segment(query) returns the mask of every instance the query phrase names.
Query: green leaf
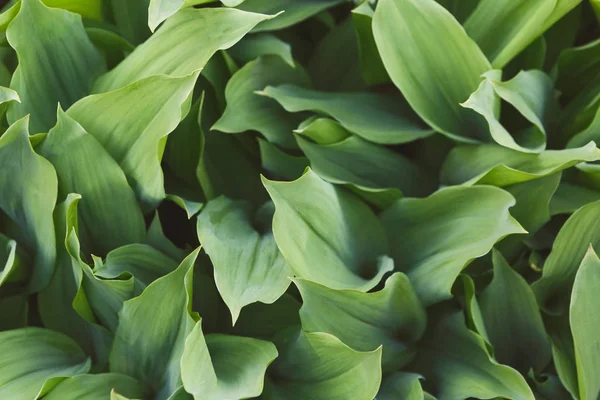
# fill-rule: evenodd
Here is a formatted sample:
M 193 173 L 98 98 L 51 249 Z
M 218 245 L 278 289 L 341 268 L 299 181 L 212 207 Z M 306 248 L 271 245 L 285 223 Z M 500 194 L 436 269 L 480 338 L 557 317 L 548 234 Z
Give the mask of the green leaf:
M 290 180 L 293 180 L 299 178 L 309 164 L 309 160 L 304 157 L 294 156 L 286 153 L 271 143 L 265 140 L 259 138 L 258 141 L 259 145 L 262 168 L 274 175 L 274 176 Z
M 240 4 L 236 6 L 242 10 L 265 14 L 277 14 L 276 18 L 269 20 L 263 22 L 254 29 L 254 32 L 278 30 L 291 26 L 340 3 L 345 0 L 245 0 Z
M 243 65 L 261 56 L 270 55 L 276 55 L 282 58 L 289 66 L 294 67 L 295 63 L 292 53 L 292 49 L 290 45 L 273 34 L 265 33 L 250 35 L 246 36 L 226 52 L 234 59 Z
M 534 294 L 526 280 L 510 267 L 500 252 L 494 249 L 492 255 L 494 267 L 494 273 L 492 282 L 480 295 L 479 302 L 488 337 L 493 346 L 497 361 L 503 364 L 511 365 L 518 370 L 526 372 L 533 367 L 536 371 L 540 371 L 549 363 L 551 356 L 551 350 L 540 312 Z
M 136 293 L 140 293 L 151 283 L 157 279 L 174 271 L 178 265 L 177 261 L 173 258 L 147 244 L 131 244 L 116 249 L 108 253 L 104 262 L 98 262 L 94 270 L 94 275 L 101 278 L 110 279 L 114 279 L 125 273 L 131 274 L 135 279 Z
M 420 382 L 421 376 L 414 373 L 396 372 L 384 378 L 384 379 L 377 395 L 376 400 L 393 400 L 397 399 L 412 400 L 424 400 L 424 394 Z
M 20 103 L 21 101 L 18 93 L 11 89 L 6 87 L 0 86 L 0 118 L 3 117 L 9 106 L 13 101 L 19 102 Z
M 464 102 L 477 88 L 480 82 L 480 75 L 492 68 L 486 57 L 449 12 L 433 0 L 382 0 L 378 4 L 373 17 L 373 34 L 386 69 L 395 85 L 399 88 L 417 114 L 436 130 L 454 139 L 469 142 L 479 141 L 485 138 L 486 130 L 483 119 L 471 111 L 460 107 L 459 103 Z
M 8 399 L 35 399 L 43 395 L 63 379 L 67 377 L 87 372 L 90 367 L 90 361 L 73 340 L 62 334 L 48 329 L 33 327 L 16 329 L 0 333 L 0 352 L 3 357 L 3 362 L 0 368 L 0 397 Z
M 273 387 L 270 396 L 264 396 L 270 400 L 298 400 L 303 399 L 326 400 L 345 400 L 351 398 L 357 400 L 370 400 L 375 397 L 381 381 L 381 347 L 373 351 L 367 352 L 358 352 L 345 345 L 334 336 L 326 333 L 307 333 L 295 331 L 290 331 L 278 347 L 280 355 L 271 367 L 270 372 Z
M 211 129 L 229 133 L 235 133 L 253 130 L 260 132 L 271 142 L 288 148 L 296 146 L 292 132 L 302 120 L 301 116 L 289 114 L 274 100 L 266 97 L 257 95 L 254 91 L 261 90 L 269 85 L 276 85 L 286 83 L 291 83 L 302 86 L 310 86 L 309 78 L 300 66 L 292 67 L 278 56 L 267 55 L 250 62 L 234 74 L 227 84 L 225 92 L 227 106 L 223 114 Z
M 214 267 L 215 281 L 220 294 L 231 312 L 233 325 L 235 323 L 243 306 L 259 301 L 269 304 L 277 300 L 286 290 L 290 283 L 289 277 L 293 274 L 278 248 L 271 230 L 273 210 L 272 204 L 268 203 L 254 213 L 249 202 L 229 200 L 223 196 L 209 202 L 198 217 L 197 230 L 199 241 L 210 258 Z
M 67 240 L 70 234 L 78 229 L 78 220 L 77 209 L 81 196 L 77 194 L 69 194 L 63 202 L 59 203 L 55 210 L 54 217 L 56 229 L 56 240 L 57 255 L 55 271 L 48 286 L 38 294 L 38 307 L 41 319 L 45 327 L 64 333 L 76 341 L 86 354 L 90 354 L 95 365 L 104 366 L 108 361 L 108 355 L 112 340 L 109 331 L 101 326 L 97 325 L 85 293 L 82 289 L 83 271 L 79 265 L 80 261 L 79 257 L 72 257 L 67 248 Z
M 112 9 L 115 20 L 115 25 L 123 36 L 129 41 L 135 45 L 139 44 L 146 40 L 151 33 L 147 22 L 148 18 L 149 0 L 130 0 L 126 1 L 118 0 L 110 0 L 110 8 Z
M 562 150 L 547 150 L 539 154 L 532 154 L 524 153 L 496 145 L 458 146 L 451 151 L 445 161 L 441 173 L 441 182 L 450 185 L 462 184 L 463 185 L 488 184 L 502 187 L 547 176 L 575 165 L 583 161 L 595 161 L 600 159 L 600 152 L 593 141 L 580 148 Z
M 550 204 L 550 215 L 567 214 L 571 214 L 586 204 L 600 200 L 600 192 L 592 189 L 567 182 L 561 182 L 551 199 Z
M 134 379 L 125 375 L 110 373 L 105 373 L 93 375 L 87 374 L 74 376 L 63 381 L 53 388 L 51 392 L 43 400 L 106 400 L 113 389 L 126 396 L 141 398 L 144 392 L 142 385 Z
M 353 23 L 351 18 L 346 18 L 345 20 L 332 28 L 319 42 L 315 47 L 308 62 L 308 71 L 316 89 L 323 91 L 357 91 L 365 88 L 365 84 L 361 75 L 359 59 L 357 37 Z
M 307 280 L 299 279 L 294 280 L 302 296 L 303 304 L 300 313 L 303 330 L 307 332 L 325 332 L 334 335 L 351 348 L 360 351 L 372 351 L 383 345 L 382 362 L 383 372 L 396 370 L 410 362 L 415 353 L 414 344 L 424 332 L 426 323 L 426 314 L 407 277 L 401 273 L 396 273 L 386 280 L 384 289 L 373 293 L 366 293 L 350 290 L 334 290 Z
M 272 17 L 266 15 L 249 13 L 234 9 L 220 8 L 185 8 L 166 21 L 162 27 L 145 42 L 139 46 L 122 62 L 115 68 L 98 79 L 94 86 L 94 92 L 99 93 L 121 88 L 143 78 L 154 75 L 163 74 L 178 77 L 186 76 L 203 68 L 211 57 L 219 50 L 226 49 L 232 46 L 257 24 Z M 198 42 L 205 44 L 198 48 Z
M 573 148 L 582 146 L 586 143 L 588 143 L 591 141 L 600 141 L 600 134 L 598 133 L 600 130 L 600 108 L 599 106 L 591 123 L 584 129 L 573 136 L 569 141 L 566 148 Z
M 470 108 L 483 116 L 487 121 L 491 136 L 498 144 L 521 152 L 534 153 L 542 152 L 546 146 L 546 132 L 543 121 L 548 119 L 553 103 L 553 84 L 549 77 L 540 71 L 522 71 L 514 78 L 505 82 L 499 82 L 501 71 L 494 70 L 484 74 L 484 79 L 477 90 L 461 105 L 466 108 Z M 524 129 L 511 134 L 499 121 L 500 98 L 509 103 L 524 117 L 534 125 L 530 129 Z
M 421 168 L 407 158 L 382 146 L 371 143 L 357 136 L 351 136 L 334 143 L 322 145 L 303 138 L 306 132 L 302 132 L 302 135 L 295 136 L 298 144 L 309 160 L 312 168 L 319 176 L 330 182 L 338 184 L 350 184 L 355 185 L 359 188 L 374 189 L 397 189 L 407 196 L 421 196 L 426 195 L 434 191 L 437 185 Z M 326 128 L 320 128 L 320 134 L 327 132 Z
M 352 19 L 356 33 L 357 40 L 358 44 L 359 58 L 361 68 L 362 76 L 366 83 L 372 85 L 381 84 L 390 82 L 390 78 L 384 66 L 377 48 L 373 34 L 372 26 L 373 10 L 370 5 L 368 0 L 366 0 L 356 8 L 352 10 Z
M 181 385 L 180 368 L 180 359 L 183 352 L 185 338 L 191 332 L 196 321 L 190 314 L 193 265 L 199 252 L 199 248 L 188 256 L 176 270 L 150 284 L 139 297 L 126 301 L 119 315 L 119 324 L 116 331 L 114 344 L 110 356 L 110 371 L 125 374 L 138 379 L 154 391 L 156 399 L 165 399 Z
M 285 329 L 294 326 L 298 326 L 301 324 L 299 314 L 301 304 L 291 294 L 285 294 L 272 304 L 254 303 L 244 308 L 234 327 L 229 330 L 230 333 L 240 336 L 247 336 L 265 340 L 271 340 L 278 334 Z
M 512 59 L 524 49 L 540 34 L 545 22 L 554 9 L 557 0 L 500 0 L 481 0 L 474 11 L 465 22 L 464 28 L 469 36 L 476 42 L 495 68 L 502 68 Z
M 10 24 L 7 31 L 8 42 L 17 52 L 19 65 L 12 78 L 11 88 L 18 92 L 21 99 L 20 103 L 10 103 L 7 116 L 10 124 L 31 112 L 31 128 L 34 132 L 47 131 L 55 124 L 57 102 L 66 108 L 89 93 L 94 79 L 105 70 L 104 60 L 86 35 L 80 16 L 67 11 L 45 6 L 40 0 L 22 0 L 22 5 L 18 14 Z
M 508 235 L 526 232 L 509 213 L 508 209 L 515 204 L 515 199 L 508 193 L 492 186 L 476 186 L 474 187 L 450 187 L 443 189 L 424 199 L 405 198 L 399 200 L 380 215 L 381 221 L 387 233 L 396 269 L 405 272 L 410 278 L 415 290 L 425 305 L 429 305 L 450 298 L 450 290 L 458 275 L 466 265 L 476 258 L 484 255 L 490 251 L 496 241 Z
M 381 279 L 384 274 L 394 268 L 392 262 L 386 255 L 388 248 L 384 230 L 372 211 L 363 203 L 352 195 L 324 181 L 308 168 L 306 173 L 294 182 L 275 182 L 263 178 L 263 182 L 275 205 L 276 209 L 273 221 L 273 232 L 279 249 L 296 275 L 327 286 L 334 289 L 354 289 L 365 291 L 372 289 Z
M 199 4 L 207 3 L 215 0 L 150 0 L 148 11 L 148 26 L 153 33 L 158 26 L 158 25 L 184 7 Z
M 56 256 L 54 223 L 52 215 L 57 196 L 57 180 L 55 170 L 49 162 L 35 153 L 29 140 L 28 125 L 29 117 L 25 117 L 14 123 L 0 138 L 0 186 L 2 190 L 0 197 L 0 208 L 11 220 L 20 232 L 19 236 L 14 237 L 18 243 L 28 246 L 34 250 L 35 258 L 29 290 L 33 292 L 41 289 L 49 283 L 53 273 Z
M 0 265 L 3 265 L 0 271 L 0 286 L 8 282 L 10 278 L 19 268 L 20 261 L 18 260 L 16 251 L 17 249 L 17 242 L 5 236 L 0 234 Z
M 115 161 L 120 165 L 142 206 L 143 212 L 152 209 L 165 197 L 163 175 L 159 165 L 162 154 L 159 150 L 159 141 L 174 129 L 183 117 L 181 108 L 191 92 L 195 83 L 197 74 L 193 74 L 182 78 L 173 78 L 165 76 L 153 76 L 112 92 L 89 96 L 79 101 L 67 110 L 67 115 L 76 121 L 99 142 Z
M 181 362 L 182 377 L 186 391 L 194 395 L 194 399 L 203 400 L 236 400 L 256 397 L 262 393 L 265 373 L 268 366 L 277 356 L 277 350 L 272 343 L 261 340 L 236 336 L 217 334 L 204 336 L 201 327 L 201 322 L 198 322 L 186 340 Z
M 438 323 L 431 325 L 418 351 L 418 357 L 414 365 L 414 369 L 425 377 L 425 381 L 430 383 L 437 390 L 433 393 L 440 399 L 449 400 L 460 400 L 468 398 L 490 399 L 496 397 L 517 400 L 534 400 L 534 396 L 523 377 L 514 369 L 497 363 L 488 354 L 484 342 L 480 336 L 467 329 L 460 313 L 455 313 L 445 317 Z
M 82 197 L 79 207 L 79 216 L 81 220 L 79 232 L 85 253 L 105 254 L 112 249 L 126 244 L 143 241 L 145 234 L 144 219 L 136 200 L 134 192 L 128 184 L 124 173 L 99 142 L 59 108 L 56 126 L 50 130 L 49 134 L 39 147 L 40 153 L 54 165 L 59 179 L 59 194 L 61 198 L 70 193 L 79 193 Z M 105 195 L 110 192 L 110 196 Z
M 412 115 L 412 111 L 401 101 L 397 98 L 392 96 L 365 92 L 331 93 L 310 90 L 290 85 L 283 85 L 275 87 L 267 87 L 261 93 L 276 100 L 289 112 L 311 111 L 330 116 L 338 120 L 343 127 L 363 138 L 372 142 L 383 144 L 401 144 L 424 138 L 430 135 L 434 132 L 426 128 Z
M 570 324 L 574 342 L 575 355 L 579 393 L 579 399 L 584 400 L 597 399 L 600 392 L 600 381 L 599 377 L 600 369 L 600 349 L 596 343 L 597 333 L 597 328 L 600 324 L 600 320 L 596 312 L 600 290 L 600 260 L 591 246 L 584 257 L 575 277 L 570 307 Z
M 532 284 L 535 293 L 539 304 L 546 312 L 555 313 L 561 313 L 565 310 L 568 300 L 564 298 L 569 297 L 576 274 L 589 246 L 600 246 L 600 232 L 595 221 L 600 217 L 600 202 L 593 202 L 582 207 L 572 214 L 560 230 L 552 246 L 552 250 L 543 266 L 542 277 Z

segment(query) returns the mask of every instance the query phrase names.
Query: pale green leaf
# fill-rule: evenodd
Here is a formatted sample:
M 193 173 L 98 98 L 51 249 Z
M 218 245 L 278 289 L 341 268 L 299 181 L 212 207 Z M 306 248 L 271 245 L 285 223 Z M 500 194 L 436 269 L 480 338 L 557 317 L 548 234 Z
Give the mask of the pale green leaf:
M 455 147 L 449 154 L 444 163 L 441 173 L 441 181 L 446 184 L 453 185 L 460 184 L 465 185 L 488 184 L 502 187 L 543 177 L 573 166 L 584 161 L 593 161 L 600 160 L 600 152 L 593 141 L 582 147 L 564 150 L 547 150 L 539 154 L 524 153 L 493 144 L 471 146 L 467 145 Z
M 600 319 L 596 311 L 599 303 L 600 285 L 600 260 L 592 248 L 589 248 L 577 272 L 573 286 L 570 308 L 570 324 L 573 337 L 579 393 L 579 400 L 596 400 L 600 393 L 600 347 L 597 340 L 597 327 L 600 323 Z
M 22 0 L 22 5 L 18 14 L 10 24 L 7 31 L 8 42 L 17 52 L 19 65 L 12 78 L 11 87 L 19 93 L 21 103 L 12 103 L 9 107 L 7 116 L 10 124 L 31 112 L 31 128 L 35 133 L 49 130 L 56 122 L 56 109 L 59 102 L 65 109 L 89 93 L 94 79 L 105 70 L 105 65 L 100 53 L 94 47 L 86 34 L 81 20 L 81 16 L 64 10 L 46 7 L 40 0 Z
M 300 116 L 287 113 L 275 100 L 262 96 L 257 95 L 255 91 L 264 89 L 267 85 L 277 85 L 285 83 L 290 83 L 302 86 L 310 86 L 309 78 L 300 66 L 292 67 L 278 56 L 267 55 L 250 62 L 234 74 L 227 84 L 225 94 L 227 105 L 223 114 L 211 129 L 229 133 L 235 133 L 253 130 L 260 132 L 271 142 L 287 147 L 295 147 L 295 142 L 292 132 L 298 125 L 303 118 Z
M 376 400 L 395 400 L 399 399 L 408 400 L 424 400 L 424 395 L 420 382 L 421 376 L 414 373 L 400 372 L 396 372 L 384 378 L 384 379 L 377 395 Z
M 380 0 L 373 16 L 373 31 L 376 43 L 387 71 L 393 81 L 420 117 L 436 130 L 443 133 L 456 140 L 471 142 L 485 139 L 486 129 L 484 120 L 471 110 L 460 107 L 459 103 L 464 102 L 477 88 L 481 80 L 480 75 L 492 68 L 490 63 L 472 39 L 469 38 L 462 27 L 449 12 L 433 0 Z
M 326 333 L 307 333 L 295 331 L 291 331 L 285 337 L 278 349 L 280 354 L 270 369 L 270 373 L 273 377 L 272 383 L 273 387 L 270 395 L 264 398 L 271 400 L 303 400 L 307 399 L 318 400 L 372 400 L 375 396 L 381 383 L 381 347 L 371 352 L 358 352 L 345 345 L 334 336 Z
M 204 336 L 201 327 L 201 322 L 198 322 L 186 340 L 183 354 L 181 360 L 181 369 L 184 386 L 187 392 L 193 394 L 195 400 L 236 400 L 256 397 L 262 393 L 265 373 L 268 366 L 277 356 L 277 350 L 272 343 L 261 340 L 237 336 L 218 334 Z
M 0 367 L 0 396 L 4 399 L 35 399 L 48 391 L 61 380 L 67 377 L 87 372 L 90 367 L 90 361 L 73 340 L 62 334 L 51 330 L 35 327 L 16 329 L 0 333 L 0 351 L 3 361 Z
M 334 290 L 307 280 L 299 279 L 294 280 L 302 296 L 303 304 L 300 313 L 303 330 L 307 332 L 326 332 L 335 336 L 352 348 L 359 351 L 372 351 L 383 345 L 382 360 L 383 372 L 396 370 L 410 362 L 415 353 L 414 343 L 418 340 L 425 330 L 426 318 L 425 310 L 414 292 L 406 275 L 398 272 L 387 279 L 384 289 L 373 293 L 367 293 L 351 290 Z
M 56 256 L 54 222 L 52 217 L 57 195 L 57 182 L 56 173 L 50 162 L 35 153 L 29 140 L 28 126 L 29 118 L 25 117 L 14 123 L 0 138 L 0 186 L 2 190 L 0 197 L 0 208 L 11 220 L 14 225 L 14 229 L 19 231 L 19 236 L 14 236 L 15 240 L 22 245 L 26 244 L 35 250 L 35 259 L 29 289 L 36 292 L 48 284 L 53 274 Z
M 279 250 L 271 230 L 271 223 L 274 210 L 272 204 L 268 203 L 259 210 L 254 211 L 249 203 L 242 201 L 233 201 L 223 196 L 209 202 L 198 217 L 197 230 L 199 241 L 210 258 L 214 267 L 215 281 L 220 294 L 230 310 L 234 325 L 243 306 L 259 301 L 269 304 L 277 300 L 286 290 L 290 283 L 289 277 L 294 275 Z
M 67 115 L 75 120 L 100 143 L 112 158 L 120 165 L 142 206 L 144 211 L 154 208 L 165 196 L 163 178 L 160 163 L 159 141 L 176 128 L 183 116 L 181 108 L 194 87 L 197 73 L 181 78 L 173 78 L 165 76 L 153 76 L 112 92 L 85 97 L 67 110 Z
M 83 248 L 85 253 L 105 254 L 112 249 L 123 245 L 143 241 L 145 234 L 144 219 L 136 200 L 134 192 L 128 184 L 125 174 L 97 140 L 59 108 L 56 126 L 50 130 L 49 134 L 39 147 L 40 153 L 54 165 L 59 179 L 59 197 L 64 197 L 69 193 L 79 193 L 82 197 L 77 210 L 80 218 L 79 231 Z
M 220 8 L 185 8 L 172 17 L 149 39 L 138 47 L 122 62 L 115 68 L 98 79 L 94 86 L 94 92 L 99 93 L 121 88 L 133 82 L 153 75 L 162 74 L 179 77 L 186 76 L 203 68 L 209 60 L 218 50 L 227 49 L 236 43 L 258 23 L 271 17 L 260 14 L 249 13 L 234 9 Z M 204 44 L 198 47 L 199 42 Z
M 181 385 L 180 360 L 183 350 L 185 338 L 192 331 L 195 321 L 191 314 L 191 298 L 193 265 L 199 252 L 199 248 L 188 256 L 175 271 L 151 283 L 140 296 L 125 302 L 119 316 L 119 324 L 115 334 L 115 340 L 110 356 L 110 371 L 121 373 L 134 377 L 155 391 L 157 400 L 166 399 Z
M 540 34 L 546 20 L 554 9 L 557 0 L 481 0 L 475 10 L 464 23 L 464 27 L 468 35 L 476 42 L 495 68 L 502 68 L 512 59 L 524 49 Z
M 100 374 L 86 374 L 78 375 L 68 378 L 57 385 L 52 390 L 43 400 L 107 400 L 107 398 L 113 390 L 126 396 L 139 398 L 143 397 L 144 389 L 140 383 L 134 379 L 125 375 L 110 373 L 104 373 Z
M 509 208 L 515 204 L 515 199 L 508 193 L 492 186 L 477 186 L 473 187 L 450 187 L 443 189 L 424 199 L 406 198 L 399 200 L 379 216 L 389 239 L 391 255 L 394 259 L 396 269 L 405 272 L 409 277 L 417 293 L 426 306 L 449 298 L 452 285 L 463 268 L 474 259 L 488 253 L 496 241 L 510 234 L 527 233 L 509 213 Z
M 367 206 L 351 194 L 324 181 L 309 169 L 302 177 L 292 182 L 282 182 L 270 181 L 263 178 L 263 182 L 275 205 L 276 209 L 273 221 L 273 232 L 279 249 L 296 275 L 327 286 L 334 289 L 354 289 L 366 291 L 374 287 L 381 279 L 384 274 L 393 268 L 392 261 L 386 256 L 388 248 L 384 230 L 374 214 Z

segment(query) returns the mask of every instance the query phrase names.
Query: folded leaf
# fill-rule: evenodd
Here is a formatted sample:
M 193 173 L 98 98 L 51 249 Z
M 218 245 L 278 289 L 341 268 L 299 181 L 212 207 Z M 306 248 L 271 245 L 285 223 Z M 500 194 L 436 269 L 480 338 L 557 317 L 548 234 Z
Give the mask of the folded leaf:
M 20 244 L 30 246 L 35 252 L 35 256 L 29 290 L 33 292 L 41 289 L 49 283 L 53 273 L 56 256 L 54 223 L 52 215 L 57 196 L 57 183 L 56 172 L 49 162 L 35 153 L 29 140 L 28 126 L 29 116 L 14 122 L 0 138 L 0 186 L 2 190 L 0 197 L 0 208 L 11 220 L 22 237 L 14 237 Z
M 181 371 L 185 389 L 198 400 L 236 400 L 256 397 L 262 393 L 265 373 L 268 366 L 277 356 L 277 350 L 272 343 L 256 339 L 218 334 L 204 336 L 201 327 L 201 322 L 198 322 L 186 340 L 183 354 L 181 360 Z
M 79 193 L 82 197 L 78 210 L 80 219 L 79 232 L 85 253 L 105 254 L 112 249 L 126 244 L 144 241 L 145 227 L 143 216 L 136 200 L 134 192 L 128 184 L 125 174 L 97 140 L 59 108 L 57 125 L 53 128 L 39 148 L 40 153 L 54 165 L 59 179 L 59 196 L 63 197 L 70 193 Z
M 600 217 L 600 202 L 593 202 L 582 207 L 572 214 L 560 230 L 552 246 L 552 250 L 543 266 L 542 277 L 532 284 L 535 293 L 539 304 L 545 311 L 553 313 L 561 313 L 565 310 L 571 291 L 576 274 L 589 246 L 600 246 L 600 231 L 595 220 Z
M 197 229 L 199 241 L 211 259 L 214 268 L 215 280 L 218 290 L 231 312 L 234 325 L 243 306 L 259 301 L 269 304 L 277 300 L 286 290 L 290 283 L 289 277 L 294 275 L 279 250 L 270 227 L 273 213 L 272 205 L 268 204 L 253 215 L 252 207 L 247 202 L 230 200 L 224 197 L 220 197 L 208 203 L 198 218 Z
M 333 93 L 313 91 L 290 85 L 283 85 L 275 87 L 267 87 L 260 93 L 277 100 L 288 112 L 312 111 L 330 116 L 338 120 L 344 128 L 369 141 L 382 144 L 398 144 L 410 142 L 431 135 L 433 131 L 424 127 L 417 119 L 407 105 L 393 96 L 362 92 L 346 93 Z
M 142 385 L 134 379 L 125 375 L 111 373 L 93 374 L 88 374 L 78 375 L 68 378 L 57 385 L 48 395 L 43 398 L 46 400 L 79 400 L 83 399 L 90 400 L 106 400 L 113 389 L 126 396 L 139 398 L 143 397 L 144 389 Z
M 257 95 L 254 91 L 261 90 L 269 85 L 277 85 L 285 83 L 290 83 L 302 86 L 310 86 L 309 78 L 300 66 L 292 67 L 278 56 L 267 55 L 259 58 L 247 64 L 234 74 L 227 84 L 225 92 L 227 106 L 223 114 L 211 129 L 231 133 L 243 132 L 249 130 L 254 130 L 260 132 L 271 142 L 287 147 L 295 147 L 295 142 L 292 132 L 298 125 L 303 117 L 287 113 L 275 100 L 262 96 Z
M 197 74 L 193 74 L 182 78 L 173 78 L 165 76 L 153 76 L 112 92 L 86 97 L 75 104 L 67 111 L 67 115 L 75 120 L 90 134 L 95 138 L 121 167 L 141 204 L 144 211 L 154 208 L 165 196 L 163 178 L 160 163 L 159 141 L 174 129 L 182 118 L 181 108 L 191 92 L 195 83 Z
M 35 133 L 49 129 L 56 123 L 56 107 L 59 102 L 65 109 L 89 93 L 94 79 L 105 70 L 105 63 L 100 53 L 96 50 L 87 36 L 81 20 L 81 16 L 64 10 L 46 7 L 40 0 L 21 0 L 20 11 L 8 27 L 7 34 L 8 42 L 18 53 L 19 65 L 12 78 L 11 88 L 18 92 L 22 102 L 10 104 L 7 116 L 10 124 L 31 112 L 31 128 Z
M 305 332 L 325 332 L 334 335 L 351 348 L 360 351 L 372 351 L 383 345 L 382 360 L 383 372 L 396 370 L 410 362 L 415 353 L 414 344 L 424 332 L 426 321 L 425 311 L 413 290 L 407 277 L 401 273 L 395 273 L 386 281 L 385 288 L 375 293 L 366 293 L 350 290 L 334 290 L 303 279 L 294 280 L 302 296 L 303 305 L 300 311 L 302 327 Z
M 524 373 L 533 367 L 536 371 L 540 371 L 549 363 L 551 356 L 551 349 L 535 297 L 529 285 L 519 273 L 512 269 L 498 250 L 493 250 L 494 273 L 492 283 L 481 293 L 479 301 L 482 315 L 490 342 L 494 348 L 497 361 L 503 364 L 510 365 Z
M 410 278 L 415 290 L 425 305 L 429 305 L 450 298 L 450 290 L 459 273 L 472 260 L 489 252 L 496 241 L 510 234 L 526 233 L 516 220 L 510 215 L 508 209 L 515 204 L 514 198 L 508 193 L 498 188 L 488 186 L 450 187 L 443 189 L 424 199 L 405 198 L 399 200 L 379 216 L 387 233 L 390 245 L 391 255 L 394 259 L 396 269 L 405 272 Z
M 176 270 L 150 284 L 139 297 L 126 301 L 119 315 L 119 324 L 116 331 L 114 344 L 110 356 L 110 371 L 125 374 L 138 379 L 154 391 L 156 399 L 166 399 L 181 385 L 180 362 L 185 340 L 196 322 L 190 313 L 191 309 L 191 298 L 193 265 L 199 252 L 198 248 L 188 256 Z
M 335 289 L 353 289 L 367 291 L 374 287 L 385 273 L 393 269 L 392 261 L 386 256 L 388 248 L 383 228 L 371 210 L 354 196 L 322 180 L 308 168 L 304 175 L 294 182 L 275 182 L 263 178 L 263 182 L 275 205 L 276 209 L 273 221 L 273 232 L 279 249 L 296 275 Z
M 290 180 L 294 180 L 300 177 L 310 162 L 304 157 L 294 156 L 286 153 L 271 143 L 265 140 L 258 138 L 262 168 L 277 177 Z
M 203 68 L 211 57 L 219 50 L 226 49 L 232 46 L 257 24 L 271 17 L 266 15 L 244 12 L 236 9 L 216 8 L 185 8 L 172 17 L 149 39 L 138 47 L 116 67 L 98 79 L 94 86 L 94 93 L 100 93 L 121 88 L 143 78 L 154 75 L 163 74 L 178 77 L 186 76 Z M 203 43 L 199 48 L 198 43 Z
M 380 54 L 387 71 L 393 81 L 420 117 L 435 129 L 454 139 L 469 142 L 485 139 L 486 129 L 483 119 L 471 111 L 460 107 L 459 103 L 464 102 L 478 87 L 481 75 L 492 67 L 483 53 L 449 12 L 433 0 L 382 0 L 378 4 L 373 17 L 373 33 Z
M 544 150 L 546 146 L 546 133 L 543 122 L 548 119 L 553 103 L 553 84 L 549 77 L 540 71 L 522 71 L 514 78 L 505 82 L 499 82 L 500 71 L 495 70 L 484 74 L 485 78 L 477 90 L 461 106 L 472 109 L 482 115 L 488 123 L 491 135 L 494 141 L 503 146 L 523 152 L 532 153 L 538 153 Z M 530 128 L 511 133 L 500 123 L 498 111 L 500 98 L 509 103 L 524 117 L 534 125 Z
M 570 307 L 570 323 L 574 344 L 579 392 L 579 399 L 584 400 L 597 399 L 600 392 L 600 348 L 596 345 L 597 327 L 600 323 L 596 310 L 599 303 L 600 287 L 600 260 L 591 246 L 587 252 L 577 272 L 574 283 Z
M 62 334 L 51 330 L 35 327 L 16 329 L 0 333 L 0 352 L 3 356 L 3 362 L 0 367 L 0 397 L 8 399 L 35 399 L 45 394 L 63 379 L 67 377 L 87 372 L 90 367 L 90 361 L 73 340 Z
M 378 390 L 381 380 L 381 347 L 371 352 L 358 352 L 345 345 L 334 336 L 326 333 L 306 333 L 292 330 L 278 348 L 280 355 L 274 363 L 269 372 L 272 377 L 272 392 L 265 397 L 270 400 L 298 400 L 303 399 L 326 400 L 345 400 L 351 398 L 357 400 L 370 400 L 374 398 Z
M 600 152 L 593 141 L 580 148 L 562 150 L 547 150 L 539 154 L 532 154 L 524 153 L 496 145 L 458 146 L 451 151 L 445 161 L 441 173 L 441 181 L 446 184 L 453 185 L 460 184 L 464 185 L 487 184 L 502 187 L 543 177 L 573 166 L 583 161 L 595 161 L 600 159 Z
M 265 340 L 271 340 L 282 331 L 287 328 L 301 325 L 299 314 L 301 304 L 291 295 L 286 293 L 272 304 L 254 303 L 245 308 L 234 326 L 228 332 L 236 335 L 253 337 Z
M 108 253 L 104 262 L 100 261 L 95 262 L 94 276 L 108 279 L 114 279 L 125 273 L 131 274 L 135 279 L 136 293 L 140 293 L 151 283 L 157 279 L 172 272 L 176 269 L 178 264 L 176 260 L 151 246 L 144 244 L 133 244 L 118 248 Z
M 83 272 L 79 265 L 80 259 L 76 257 L 72 257 L 67 248 L 67 239 L 73 233 L 77 234 L 78 226 L 78 220 L 77 209 L 81 196 L 77 194 L 69 194 L 64 201 L 57 205 L 54 216 L 57 242 L 57 255 L 55 271 L 48 286 L 38 294 L 38 307 L 41 319 L 45 327 L 61 332 L 75 340 L 84 351 L 91 356 L 94 364 L 104 366 L 108 361 L 108 356 L 112 339 L 109 331 L 98 324 L 87 301 L 87 297 L 82 288 Z
M 429 382 L 437 389 L 434 393 L 439 399 L 450 400 L 462 400 L 468 398 L 476 398 L 485 399 L 498 397 L 515 400 L 534 400 L 534 396 L 523 377 L 514 369 L 497 363 L 490 357 L 480 336 L 467 329 L 459 312 L 443 318 L 429 329 L 418 351 L 418 357 L 414 365 L 415 370 L 425 376 L 425 382 Z

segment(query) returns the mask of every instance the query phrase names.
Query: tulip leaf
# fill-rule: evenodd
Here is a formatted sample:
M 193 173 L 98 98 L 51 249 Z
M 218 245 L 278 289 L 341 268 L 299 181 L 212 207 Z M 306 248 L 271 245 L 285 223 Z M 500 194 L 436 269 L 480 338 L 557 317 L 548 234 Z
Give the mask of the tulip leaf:
M 129 397 L 134 397 L 141 398 L 144 392 L 144 388 L 139 382 L 132 378 L 125 375 L 110 373 L 104 373 L 102 374 L 87 374 L 77 375 L 66 379 L 53 388 L 51 392 L 43 398 L 46 400 L 79 400 L 83 399 L 90 400 L 106 400 L 111 391 L 115 390 Z

